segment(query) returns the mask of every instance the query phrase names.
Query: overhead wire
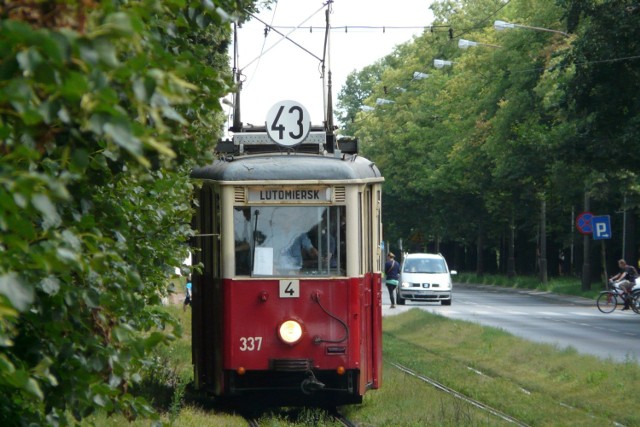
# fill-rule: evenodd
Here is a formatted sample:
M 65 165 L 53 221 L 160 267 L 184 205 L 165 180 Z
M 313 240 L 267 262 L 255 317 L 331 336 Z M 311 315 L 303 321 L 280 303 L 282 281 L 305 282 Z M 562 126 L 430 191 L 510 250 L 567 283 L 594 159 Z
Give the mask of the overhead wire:
M 335 31 L 339 30 L 348 33 L 348 30 L 353 29 L 376 30 L 382 30 L 383 34 L 387 30 L 415 30 L 424 29 L 422 30 L 441 28 L 447 28 L 451 27 L 447 25 L 439 26 L 426 26 L 422 25 L 416 26 L 393 26 L 379 25 L 375 26 L 365 25 L 343 25 L 339 26 L 332 26 L 328 29 L 331 31 Z M 314 30 L 325 30 L 327 27 L 315 26 L 296 27 L 290 26 L 274 26 L 274 28 L 281 29 L 307 29 L 311 32 Z
M 448 25 L 444 25 L 425 27 L 423 28 L 430 28 L 432 33 L 434 28 L 446 28 L 449 34 L 449 38 L 452 42 L 455 39 L 459 39 L 463 36 L 472 32 L 486 27 L 486 22 L 496 15 L 499 12 L 510 3 L 511 0 L 507 0 L 506 2 L 501 5 L 495 10 L 480 20 L 475 22 L 472 27 L 462 30 L 462 32 L 454 37 L 454 30 L 453 26 Z M 412 82 L 416 80 L 421 80 L 414 77 L 408 80 L 407 85 Z M 398 88 L 402 92 L 407 90 L 405 86 Z M 384 88 L 385 96 L 387 93 L 387 88 L 385 85 Z
M 384 33 L 387 30 L 423 30 L 433 32 L 436 30 L 443 30 L 451 33 L 455 28 L 450 25 L 363 25 L 342 25 L 338 26 L 330 26 L 329 31 L 343 31 L 347 34 L 349 30 L 380 30 Z M 452 39 L 457 39 L 471 32 L 484 28 L 484 23 L 494 16 L 505 7 L 510 4 L 511 0 L 508 0 L 495 10 L 482 19 L 473 24 L 473 26 L 462 30 L 460 34 L 455 35 Z M 296 26 L 284 25 L 270 25 L 269 27 L 273 29 L 290 30 L 294 31 L 302 29 L 308 29 L 311 33 L 314 30 L 326 30 L 326 26 L 304 26 L 300 25 Z
M 325 37 L 327 31 L 343 31 L 347 34 L 350 30 L 382 30 L 383 33 L 389 30 L 415 30 L 419 29 L 432 32 L 443 29 L 449 33 L 450 40 L 459 39 L 465 35 L 477 30 L 484 28 L 487 21 L 493 17 L 505 7 L 510 4 L 511 0 L 508 0 L 496 9 L 480 20 L 475 22 L 472 27 L 464 29 L 459 33 L 454 35 L 454 27 L 450 25 L 440 25 L 422 26 L 408 25 L 404 26 L 368 25 L 346 25 L 325 27 L 315 26 L 304 26 L 304 24 L 323 9 L 327 5 L 325 4 L 298 25 L 292 26 L 273 25 L 275 18 L 277 6 L 277 2 L 272 16 L 271 23 L 268 24 L 253 14 L 248 14 L 253 18 L 265 25 L 265 39 L 260 54 L 242 68 L 246 68 L 258 60 L 258 67 L 260 59 L 283 40 L 287 40 L 317 59 L 320 67 L 325 60 L 324 55 L 322 59 L 289 37 L 293 32 L 303 29 L 308 29 L 312 33 L 314 29 L 325 31 Z M 282 36 L 277 42 L 265 50 L 267 33 L 272 30 Z M 637 57 L 630 57 L 626 58 L 622 58 L 598 61 L 594 62 L 611 62 L 628 59 L 634 59 Z M 550 69 L 551 68 L 536 68 L 538 69 L 516 70 L 511 73 Z M 288 34 L 284 34 L 278 29 L 289 30 Z
M 276 32 L 282 36 L 279 40 L 264 51 L 257 57 L 244 66 L 243 69 L 249 66 L 267 53 L 275 47 L 284 40 L 287 40 L 303 50 L 308 53 L 316 59 L 321 60 L 319 57 L 290 38 L 288 36 L 298 29 L 314 16 L 325 8 L 324 3 L 321 8 L 320 8 L 303 21 L 296 27 L 294 27 L 288 34 L 283 34 L 268 24 L 252 13 L 248 13 L 251 17 L 262 23 L 272 29 Z
M 317 10 L 310 15 L 297 26 L 293 27 L 287 27 L 291 30 L 285 35 L 277 29 L 278 27 L 273 25 L 275 18 L 277 7 L 277 0 L 276 1 L 276 7 L 273 12 L 271 22 L 267 23 L 254 14 L 247 11 L 247 15 L 265 25 L 264 34 L 264 39 L 260 54 L 255 58 L 242 67 L 236 64 L 237 54 L 237 39 L 235 40 L 234 47 L 236 50 L 234 53 L 234 75 L 237 66 L 238 74 L 243 76 L 242 71 L 257 61 L 256 69 L 252 75 L 256 75 L 260 62 L 262 57 L 284 40 L 287 40 L 319 61 L 319 67 L 323 67 L 321 73 L 324 78 L 324 64 L 326 60 L 329 22 L 327 18 L 327 25 L 325 28 L 325 43 L 323 57 L 321 58 L 288 36 L 300 28 L 307 22 L 327 6 L 329 11 L 333 0 L 328 0 Z M 282 36 L 278 41 L 265 50 L 267 35 L 272 30 Z
M 278 1 L 276 0 L 271 19 L 271 24 L 267 27 L 265 27 L 265 32 L 263 42 L 260 53 L 259 58 L 254 71 L 253 76 L 257 75 L 259 68 L 262 56 L 263 55 L 267 40 L 268 33 L 268 29 L 273 23 L 275 19 L 276 14 L 278 5 Z M 246 86 L 248 86 L 253 78 L 252 76 L 251 80 L 247 81 Z
M 463 30 L 453 38 L 452 32 L 454 27 L 444 26 L 439 27 L 448 27 L 450 32 L 450 40 L 459 39 L 465 35 L 480 29 L 485 28 L 484 24 L 510 3 L 510 0 L 508 0 L 503 4 L 480 21 L 477 21 L 473 26 Z M 634 56 L 629 56 L 597 60 L 572 62 L 570 65 L 586 65 L 610 63 L 625 61 L 640 60 L 640 55 L 632 55 Z M 556 66 L 530 68 L 518 70 L 504 70 L 504 72 L 511 74 L 541 71 L 551 71 L 555 69 L 568 67 L 565 65 L 554 65 Z M 361 122 L 364 119 L 359 119 L 354 122 Z M 395 89 L 407 90 L 405 87 Z M 385 95 L 387 91 L 387 87 L 385 85 Z M 416 80 L 414 77 L 409 82 Z

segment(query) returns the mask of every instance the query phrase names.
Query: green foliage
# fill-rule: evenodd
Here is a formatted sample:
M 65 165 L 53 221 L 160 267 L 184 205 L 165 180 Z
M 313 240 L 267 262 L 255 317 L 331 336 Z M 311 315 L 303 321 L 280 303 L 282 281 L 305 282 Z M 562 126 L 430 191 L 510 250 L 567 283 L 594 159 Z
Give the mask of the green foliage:
M 187 254 L 186 242 L 191 234 L 191 185 L 187 176 L 191 168 L 208 160 L 221 123 L 218 99 L 232 88 L 226 60 L 230 16 L 246 6 L 239 1 L 221 0 L 202 7 L 200 1 L 69 2 L 52 9 L 47 1 L 0 5 L 0 423 L 67 425 L 69 412 L 79 420 L 97 408 L 131 417 L 152 415 L 153 409 L 143 400 L 131 394 L 130 387 L 139 382 L 152 348 L 172 340 L 173 334 L 161 331 L 175 321 L 157 306 L 169 292 L 168 279 Z
M 496 0 L 441 1 L 432 4 L 436 25 L 451 26 L 455 38 L 451 40 L 446 32 L 430 31 L 400 47 L 376 64 L 374 74 L 369 67 L 351 75 L 337 102 L 349 113 L 342 118 L 350 133 L 359 137 L 365 155 L 375 161 L 386 178 L 384 193 L 385 233 L 388 239 L 407 238 L 421 248 L 431 241 L 451 242 L 469 247 L 480 240 L 488 253 L 500 252 L 501 259 L 506 261 L 505 242 L 512 232 L 516 235 L 518 256 L 537 251 L 542 200 L 546 202 L 548 238 L 554 249 L 568 247 L 574 237 L 566 225 L 573 212 L 580 212 L 586 190 L 597 203 L 596 212 L 612 214 L 620 210 L 625 195 L 626 207 L 639 207 L 637 166 L 640 162 L 640 133 L 637 94 L 640 89 L 638 5 L 631 1 L 556 1 L 505 2 Z M 570 35 L 522 28 L 497 32 L 491 25 L 495 19 L 546 29 L 572 31 Z M 460 37 L 485 44 L 465 50 L 456 47 Z M 436 57 L 454 61 L 453 66 L 437 70 L 430 65 Z M 428 79 L 411 79 L 415 71 L 431 74 Z M 393 104 L 374 105 L 377 98 L 392 100 Z M 374 111 L 358 111 L 361 105 L 375 107 Z

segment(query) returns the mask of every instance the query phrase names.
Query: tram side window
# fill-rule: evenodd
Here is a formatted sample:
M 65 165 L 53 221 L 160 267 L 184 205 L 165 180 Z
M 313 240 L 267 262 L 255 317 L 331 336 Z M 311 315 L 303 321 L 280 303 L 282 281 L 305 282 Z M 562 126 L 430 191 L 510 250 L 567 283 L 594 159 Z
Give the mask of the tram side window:
M 345 208 L 341 206 L 248 206 L 234 208 L 234 226 L 236 265 L 236 275 L 269 276 L 313 276 L 344 275 L 346 270 L 346 221 Z
M 219 244 L 220 226 L 219 195 L 212 187 L 205 186 L 200 190 L 199 199 L 199 210 L 197 222 L 197 226 L 199 229 L 199 235 L 196 239 L 198 251 L 196 251 L 195 260 L 196 264 L 201 262 L 204 268 L 202 273 L 210 277 L 220 277 L 220 266 L 219 257 L 220 249 Z

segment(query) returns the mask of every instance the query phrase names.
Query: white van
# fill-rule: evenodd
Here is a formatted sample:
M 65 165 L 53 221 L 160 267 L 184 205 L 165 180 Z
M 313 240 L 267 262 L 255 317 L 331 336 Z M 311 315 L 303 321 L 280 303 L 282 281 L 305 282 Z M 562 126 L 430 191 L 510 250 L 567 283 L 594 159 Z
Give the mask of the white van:
M 402 264 L 399 285 L 397 288 L 397 301 L 399 305 L 404 305 L 406 301 L 416 301 L 439 302 L 443 305 L 451 305 L 452 299 L 452 282 L 451 275 L 458 274 L 455 270 L 449 271 L 446 261 L 442 255 L 438 254 L 418 253 L 405 255 Z

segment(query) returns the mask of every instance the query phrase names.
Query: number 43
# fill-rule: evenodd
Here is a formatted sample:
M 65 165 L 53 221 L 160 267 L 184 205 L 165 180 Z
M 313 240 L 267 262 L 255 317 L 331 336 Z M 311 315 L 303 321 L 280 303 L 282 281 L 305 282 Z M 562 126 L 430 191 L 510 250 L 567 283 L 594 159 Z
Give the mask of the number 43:
M 295 122 L 298 128 L 298 133 L 290 132 L 288 133 L 289 137 L 295 140 L 301 139 L 304 134 L 304 113 L 301 107 L 297 106 L 291 106 L 288 111 L 289 114 L 297 113 L 297 119 Z M 283 105 L 279 107 L 276 117 L 271 126 L 271 130 L 279 132 L 278 133 L 280 141 L 284 138 L 285 126 L 281 122 L 281 117 L 285 107 Z

